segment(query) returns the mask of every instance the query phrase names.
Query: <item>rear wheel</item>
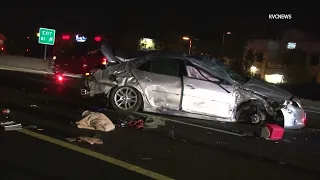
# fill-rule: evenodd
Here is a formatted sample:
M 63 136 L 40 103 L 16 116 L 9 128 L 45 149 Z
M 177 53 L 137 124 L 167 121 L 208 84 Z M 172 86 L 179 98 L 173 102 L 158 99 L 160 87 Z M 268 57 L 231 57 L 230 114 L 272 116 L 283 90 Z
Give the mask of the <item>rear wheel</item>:
M 110 97 L 110 103 L 111 107 L 120 112 L 127 113 L 135 112 L 138 111 L 142 104 L 142 97 L 140 93 L 134 88 L 129 86 L 121 86 L 123 87 L 118 87 L 112 90 L 109 97 Z

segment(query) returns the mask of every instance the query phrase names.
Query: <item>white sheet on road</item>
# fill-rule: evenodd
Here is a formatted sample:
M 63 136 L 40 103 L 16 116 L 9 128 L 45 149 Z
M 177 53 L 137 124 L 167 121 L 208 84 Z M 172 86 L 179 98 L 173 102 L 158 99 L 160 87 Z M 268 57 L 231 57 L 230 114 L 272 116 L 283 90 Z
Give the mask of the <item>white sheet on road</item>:
M 83 120 L 82 118 L 80 121 L 76 122 L 78 128 L 82 128 L 86 129 L 103 131 L 107 132 L 111 131 L 115 129 L 115 125 L 112 122 L 107 116 L 102 113 L 89 111 L 90 110 L 87 110 L 82 113 Z

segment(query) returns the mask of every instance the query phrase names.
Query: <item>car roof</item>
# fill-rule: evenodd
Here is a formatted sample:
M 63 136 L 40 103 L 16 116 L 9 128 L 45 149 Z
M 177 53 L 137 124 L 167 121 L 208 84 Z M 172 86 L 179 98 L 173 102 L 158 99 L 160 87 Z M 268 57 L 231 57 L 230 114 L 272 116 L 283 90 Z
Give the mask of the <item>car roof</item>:
M 188 55 L 184 53 L 176 53 L 161 51 L 147 51 L 149 52 L 142 53 L 141 56 L 137 56 L 140 57 L 150 58 L 153 57 L 160 57 L 171 58 L 175 58 L 187 60 L 195 60 L 198 58 L 190 57 Z

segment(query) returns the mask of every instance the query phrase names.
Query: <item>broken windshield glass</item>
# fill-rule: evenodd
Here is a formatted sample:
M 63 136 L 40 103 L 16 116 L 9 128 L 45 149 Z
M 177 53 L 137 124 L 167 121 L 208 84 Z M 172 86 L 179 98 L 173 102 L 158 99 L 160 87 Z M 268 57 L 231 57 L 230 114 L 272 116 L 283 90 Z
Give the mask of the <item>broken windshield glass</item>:
M 196 63 L 207 69 L 213 74 L 223 79 L 228 80 L 229 78 L 238 83 L 242 83 L 246 82 L 246 79 L 238 74 L 232 70 L 226 65 L 221 61 L 217 59 L 209 57 L 204 56 Z

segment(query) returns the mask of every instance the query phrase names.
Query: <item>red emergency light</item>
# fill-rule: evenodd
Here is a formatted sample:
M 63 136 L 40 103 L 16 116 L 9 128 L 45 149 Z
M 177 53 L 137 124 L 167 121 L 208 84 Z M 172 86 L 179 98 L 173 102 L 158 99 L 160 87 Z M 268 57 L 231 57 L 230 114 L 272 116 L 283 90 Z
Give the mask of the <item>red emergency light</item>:
M 107 63 L 107 58 L 103 58 L 102 60 L 102 64 L 105 65 L 107 65 L 108 61 Z
M 70 39 L 70 35 L 63 35 L 62 38 L 64 40 L 69 40 Z
M 58 82 L 62 82 L 63 80 L 63 76 L 61 75 L 57 75 L 56 77 Z
M 101 41 L 101 37 L 99 36 L 97 36 L 93 39 L 97 42 L 100 42 Z

